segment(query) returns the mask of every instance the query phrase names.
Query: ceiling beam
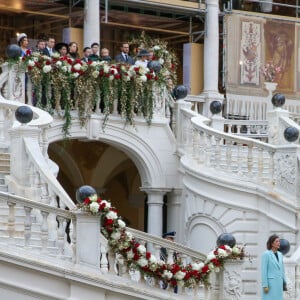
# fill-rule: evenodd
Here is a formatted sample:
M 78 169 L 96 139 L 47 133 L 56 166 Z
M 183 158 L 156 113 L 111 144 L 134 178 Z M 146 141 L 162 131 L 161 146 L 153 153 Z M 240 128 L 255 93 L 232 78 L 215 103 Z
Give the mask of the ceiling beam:
M 120 23 L 114 22 L 104 22 L 104 21 L 100 23 L 103 25 L 116 26 L 121 27 L 132 28 L 149 31 L 154 31 L 167 33 L 174 34 L 183 35 L 187 36 L 191 33 L 187 32 L 185 32 L 173 30 L 169 30 L 152 27 L 148 27 L 137 25 L 133 25 Z
M 0 10 L 12 12 L 17 14 L 26 13 L 30 14 L 43 16 L 52 17 L 63 19 L 69 19 L 69 16 L 67 15 L 63 15 L 50 13 L 39 11 L 30 10 L 24 9 L 17 9 L 13 7 L 0 4 Z

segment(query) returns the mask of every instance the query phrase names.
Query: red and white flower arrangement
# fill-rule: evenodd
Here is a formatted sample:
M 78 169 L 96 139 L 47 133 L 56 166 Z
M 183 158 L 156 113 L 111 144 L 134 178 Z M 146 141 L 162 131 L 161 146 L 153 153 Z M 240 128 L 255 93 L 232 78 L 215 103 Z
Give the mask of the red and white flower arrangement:
M 263 77 L 264 77 L 266 82 L 274 82 L 276 78 L 282 71 L 280 67 L 276 65 L 275 65 L 272 61 L 267 63 L 262 67 L 261 68 L 261 73 Z
M 84 211 L 94 215 L 98 215 L 101 219 L 101 226 L 103 235 L 108 239 L 109 246 L 114 253 L 118 254 L 119 260 L 126 264 L 128 267 L 137 269 L 143 274 L 168 283 L 172 286 L 176 286 L 195 287 L 199 282 L 209 286 L 209 274 L 212 272 L 218 272 L 224 267 L 224 263 L 227 259 L 242 260 L 244 257 L 244 248 L 239 246 L 231 247 L 227 245 L 222 245 L 217 247 L 207 255 L 206 260 L 195 262 L 185 265 L 178 263 L 169 264 L 157 258 L 149 252 L 144 246 L 137 242 L 130 232 L 127 231 L 125 222 L 118 216 L 116 208 L 112 207 L 110 202 L 99 198 L 96 194 L 88 197 L 78 207 Z

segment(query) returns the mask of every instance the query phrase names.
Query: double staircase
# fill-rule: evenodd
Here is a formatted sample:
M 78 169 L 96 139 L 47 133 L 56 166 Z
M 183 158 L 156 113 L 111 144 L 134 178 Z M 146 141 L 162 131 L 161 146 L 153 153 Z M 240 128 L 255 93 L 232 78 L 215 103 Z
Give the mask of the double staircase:
M 268 234 L 270 230 L 265 224 L 272 224 L 284 214 L 286 224 L 282 221 L 276 223 L 276 229 L 286 233 L 292 240 L 292 254 L 286 259 L 289 288 L 286 299 L 298 299 L 299 277 L 297 273 L 300 256 L 298 249 L 296 217 L 299 209 L 299 148 L 298 141 L 283 146 L 269 141 L 282 141 L 281 133 L 289 126 L 300 127 L 279 110 L 275 110 L 276 118 L 266 124 L 260 120 L 259 126 L 277 129 L 267 143 L 261 140 L 266 136 L 251 138 L 251 130 L 224 132 L 222 128 L 238 126 L 256 126 L 250 119 L 237 124 L 214 115 L 209 119 L 192 110 L 189 101 L 177 100 L 174 109 L 175 120 L 154 119 L 154 127 L 158 128 L 162 124 L 161 131 L 166 130 L 170 143 L 176 139 L 176 155 L 181 159 L 173 177 L 182 176 L 180 183 L 183 192 L 173 209 L 181 208 L 171 216 L 173 224 L 186 233 L 182 240 L 186 246 L 164 240 L 159 237 L 128 228 L 132 236 L 149 250 L 158 260 L 162 246 L 168 253 L 179 252 L 185 263 L 205 261 L 207 253 L 201 253 L 189 246 L 191 241 L 200 240 L 199 245 L 216 242 L 192 236 L 193 228 L 203 224 L 208 228 L 211 223 L 219 230 L 232 228 L 243 242 L 249 241 L 248 251 L 254 258 L 254 264 L 248 260 L 226 262 L 225 269 L 210 276 L 211 285 L 196 284 L 189 288 L 179 287 L 176 294 L 171 286 L 163 290 L 160 282 L 127 267 L 109 247 L 108 242 L 100 233 L 101 226 L 99 218 L 84 214 L 74 203 L 56 179 L 58 168 L 47 156 L 49 138 L 63 138 L 62 121 L 51 117 L 48 113 L 33 107 L 34 119 L 28 124 L 19 124 L 14 117 L 14 112 L 22 103 L 4 99 L 0 93 L 0 143 L 5 145 L 0 155 L 1 190 L 0 195 L 0 298 L 13 300 L 54 299 L 68 300 L 87 299 L 91 300 L 144 299 L 201 299 L 205 300 L 258 299 L 260 294 L 259 271 L 259 256 L 265 246 L 261 233 Z M 74 119 L 70 131 L 74 137 L 109 140 L 112 144 L 117 142 L 118 134 L 123 133 L 124 148 L 133 152 L 137 147 L 141 155 L 147 151 L 157 164 L 148 168 L 155 180 L 158 165 L 161 170 L 169 170 L 171 165 L 164 148 L 161 155 L 152 150 L 148 124 L 143 121 L 136 122 L 135 129 L 126 130 L 118 122 L 124 122 L 115 115 L 107 122 L 105 132 L 100 129 L 101 116 L 93 114 L 83 129 L 78 125 L 79 121 Z M 0 75 L 0 90 L 4 89 L 5 76 L 5 72 Z M 173 124 L 174 136 L 170 135 L 169 123 Z M 148 163 L 145 153 L 144 165 Z M 134 145 L 133 140 L 142 142 Z M 165 161 L 157 158 L 164 157 Z

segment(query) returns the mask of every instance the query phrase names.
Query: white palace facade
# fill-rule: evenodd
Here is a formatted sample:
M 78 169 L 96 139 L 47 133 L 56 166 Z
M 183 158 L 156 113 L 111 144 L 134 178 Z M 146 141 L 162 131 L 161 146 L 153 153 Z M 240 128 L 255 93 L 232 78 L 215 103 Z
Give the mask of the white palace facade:
M 254 5 L 261 9 L 264 1 L 243 1 L 123 0 L 112 1 L 116 8 L 125 4 L 132 8 L 165 12 L 169 9 L 175 14 L 181 11 L 201 21 L 190 24 L 190 40 L 184 40 L 183 58 L 180 62 L 183 81 L 190 93 L 182 99 L 174 100 L 168 92 L 160 93 L 154 90 L 153 116 L 151 124 L 137 114 L 132 125 L 126 124 L 115 104 L 112 113 L 104 123 L 105 115 L 96 109 L 89 116 L 83 127 L 75 109 L 71 113 L 72 120 L 67 141 L 63 130 L 64 122 L 59 113 L 51 114 L 32 105 L 32 94 L 29 86 L 25 90 L 25 73 L 13 64 L 2 62 L 0 82 L 0 300 L 87 300 L 150 299 L 257 300 L 261 298 L 260 260 L 269 236 L 275 233 L 288 244 L 289 250 L 284 257 L 288 289 L 284 294 L 285 300 L 300 300 L 300 147 L 299 143 L 300 119 L 300 25 L 298 17 L 298 4 L 270 1 L 271 11 L 251 11 L 244 9 Z M 109 199 L 128 226 L 127 231 L 159 259 L 161 247 L 179 254 L 184 262 L 200 262 L 215 247 L 219 236 L 225 232 L 233 235 L 238 245 L 244 246 L 246 257 L 242 260 L 228 260 L 220 272 L 211 272 L 209 288 L 201 284 L 189 288 L 179 287 L 176 294 L 173 288 L 161 289 L 161 283 L 128 268 L 112 251 L 105 236 L 100 233 L 100 220 L 76 208 L 76 191 L 83 185 L 92 186 L 103 199 Z M 100 29 L 108 25 L 106 9 L 111 1 L 85 0 L 83 22 L 80 33 L 70 27 L 60 34 L 66 42 L 82 33 L 82 45 L 90 45 L 98 36 L 101 43 Z M 260 67 L 271 61 L 281 68 L 275 83 L 264 82 Z M 33 121 L 21 123 L 14 113 L 22 106 L 30 107 L 33 112 Z M 283 7 L 297 12 L 294 16 L 278 15 L 273 7 Z M 176 243 L 161 239 L 163 232 L 176 231 Z M 14 14 L 13 5 L 5 2 L 0 7 L 7 15 Z M 43 11 L 44 17 L 55 17 L 55 7 Z M 282 98 L 270 100 L 277 91 L 285 96 L 285 103 L 279 103 Z M 169 26 L 161 24 L 160 30 L 167 35 Z M 120 27 L 127 23 L 123 13 L 120 17 Z M 177 28 L 178 40 L 185 30 Z M 35 12 L 28 9 L 26 19 Z M 201 47 L 195 46 L 197 39 L 201 40 Z M 36 1 L 36 6 L 49 1 Z M 104 34 L 107 44 L 110 39 Z

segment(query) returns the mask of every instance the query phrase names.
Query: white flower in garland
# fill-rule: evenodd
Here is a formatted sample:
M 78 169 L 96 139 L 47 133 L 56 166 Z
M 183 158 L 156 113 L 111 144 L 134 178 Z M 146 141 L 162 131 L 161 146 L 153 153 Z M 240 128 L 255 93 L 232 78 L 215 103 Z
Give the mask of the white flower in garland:
M 111 234 L 111 238 L 114 240 L 119 240 L 121 236 L 121 233 L 119 231 L 115 231 Z
M 108 65 L 104 65 L 103 69 L 104 73 L 109 73 L 110 71 L 110 67 Z
M 164 270 L 163 275 L 162 273 L 162 277 L 168 280 L 170 280 L 173 276 L 172 272 L 167 270 Z
M 110 211 L 106 214 L 106 218 L 108 219 L 112 219 L 113 220 L 118 218 L 117 214 L 115 212 L 111 211 Z
M 99 76 L 99 71 L 93 71 L 92 74 L 93 77 L 96 78 Z
M 43 72 L 45 73 L 49 73 L 51 70 L 52 69 L 51 65 L 45 65 L 43 68 Z
M 96 202 L 92 202 L 90 205 L 90 211 L 95 214 L 96 213 L 99 211 L 99 207 L 100 207 L 98 203 Z
M 111 206 L 111 203 L 105 200 L 102 200 L 101 203 L 101 205 L 103 205 L 108 208 L 112 207 Z
M 145 246 L 141 245 L 140 244 L 137 248 L 138 252 L 143 255 L 146 253 L 146 249 Z
M 77 73 L 73 73 L 72 76 L 74 78 L 75 78 L 79 77 L 79 73 L 75 72 Z
M 235 246 L 232 248 L 232 254 L 236 255 L 240 255 L 241 253 L 241 249 L 239 247 Z
M 92 202 L 96 202 L 98 198 L 97 195 L 98 194 L 94 194 L 90 196 L 89 197 L 90 201 Z
M 131 240 L 133 239 L 133 236 L 131 232 L 127 231 L 125 233 L 128 239 Z
M 66 66 L 62 66 L 61 68 L 62 72 L 66 73 L 67 71 L 68 73 L 68 67 Z
M 141 265 L 139 266 L 144 267 L 148 265 L 148 263 L 147 259 L 146 259 L 142 257 L 143 258 L 138 259 L 137 263 L 139 264 L 137 265 Z
M 119 221 L 117 221 L 120 228 L 124 228 L 126 226 L 125 222 L 120 219 L 117 220 Z
M 149 259 L 149 263 L 152 264 L 156 264 L 157 262 L 157 258 L 153 255 L 151 254 L 150 258 Z
M 229 254 L 227 251 L 219 248 L 218 251 L 218 256 L 221 257 L 227 257 Z
M 153 50 L 157 51 L 161 49 L 160 46 L 156 45 L 153 47 Z
M 141 75 L 143 76 L 140 76 L 140 80 L 143 82 L 147 82 L 147 77 L 145 75 Z
M 186 274 L 185 272 L 179 271 L 174 274 L 174 278 L 177 280 L 183 280 Z
M 204 267 L 204 263 L 200 262 L 201 263 L 193 263 L 191 266 L 193 270 L 199 271 Z
M 77 63 L 73 66 L 74 70 L 79 71 L 81 68 L 81 64 L 79 63 Z
M 35 66 L 35 62 L 32 60 L 28 60 L 28 66 L 32 67 Z
M 132 250 L 129 250 L 127 253 L 127 259 L 132 260 L 134 256 L 134 254 Z
M 212 260 L 212 259 L 216 259 L 216 257 L 213 252 L 211 252 L 207 255 L 206 260 L 206 262 L 208 262 Z

